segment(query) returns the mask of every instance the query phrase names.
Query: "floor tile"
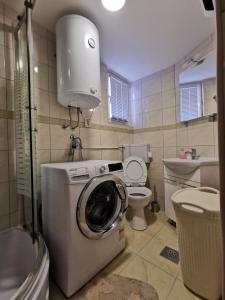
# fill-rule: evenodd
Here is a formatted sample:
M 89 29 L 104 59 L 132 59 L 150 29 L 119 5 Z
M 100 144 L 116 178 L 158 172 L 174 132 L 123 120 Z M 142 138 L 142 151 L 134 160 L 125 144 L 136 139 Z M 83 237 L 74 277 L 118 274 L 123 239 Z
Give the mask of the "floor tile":
M 177 279 L 167 299 L 170 300 L 195 300 L 200 299 L 202 298 L 198 297 L 191 292 L 185 287 L 181 281 Z
M 133 230 L 130 226 L 126 226 L 125 228 L 126 242 L 126 247 L 132 251 L 136 253 L 137 253 L 144 248 L 145 245 L 153 238 L 153 234 L 149 232 L 150 233 L 146 234 L 145 231 L 139 231 Z
M 114 259 L 101 271 L 103 274 L 107 274 L 111 273 L 116 274 L 120 274 L 123 269 L 135 258 L 135 253 L 129 249 L 126 249 L 121 253 Z
M 180 269 L 177 276 L 177 279 L 181 280 L 182 282 L 183 280 L 182 274 Z
M 160 300 L 166 299 L 166 298 L 169 293 L 171 289 L 175 279 L 171 276 L 153 265 L 149 263 L 142 258 L 136 255 L 135 259 L 130 262 L 124 269 L 121 273 L 120 275 L 139 280 L 146 282 L 150 284 L 157 290 L 159 297 Z
M 160 253 L 165 246 L 172 246 L 173 248 L 173 245 L 168 244 L 163 240 L 156 237 L 155 237 L 140 251 L 139 255 L 151 263 L 155 265 L 160 268 L 174 277 L 176 277 L 178 273 L 179 269 L 179 265 L 176 264 L 161 256 L 160 257 Z
M 176 231 L 176 227 L 175 229 L 172 225 L 168 224 L 165 224 L 161 229 L 156 235 L 157 238 L 163 240 L 163 241 L 171 246 L 175 246 L 173 247 L 178 248 L 178 239 Z

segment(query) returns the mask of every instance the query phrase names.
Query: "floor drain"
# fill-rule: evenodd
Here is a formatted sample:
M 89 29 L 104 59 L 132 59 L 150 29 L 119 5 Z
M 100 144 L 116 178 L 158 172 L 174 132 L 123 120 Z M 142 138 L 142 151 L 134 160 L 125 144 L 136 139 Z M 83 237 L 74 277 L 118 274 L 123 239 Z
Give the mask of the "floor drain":
M 165 246 L 161 252 L 160 255 L 161 256 L 173 262 L 174 263 L 178 264 L 179 262 L 179 252 L 176 250 L 167 246 Z

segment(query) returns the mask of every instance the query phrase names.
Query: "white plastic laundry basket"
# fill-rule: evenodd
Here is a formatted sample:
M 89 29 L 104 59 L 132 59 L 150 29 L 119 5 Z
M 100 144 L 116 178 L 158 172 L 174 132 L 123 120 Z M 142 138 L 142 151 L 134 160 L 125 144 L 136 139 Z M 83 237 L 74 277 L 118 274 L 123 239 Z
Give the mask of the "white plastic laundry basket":
M 181 268 L 184 283 L 186 286 L 197 294 L 207 299 L 213 300 L 221 298 L 221 275 L 222 253 L 221 227 L 220 220 L 220 214 L 219 191 L 208 187 L 202 187 L 200 188 L 190 188 L 179 190 L 172 195 L 172 200 L 176 215 L 177 221 L 178 237 Z

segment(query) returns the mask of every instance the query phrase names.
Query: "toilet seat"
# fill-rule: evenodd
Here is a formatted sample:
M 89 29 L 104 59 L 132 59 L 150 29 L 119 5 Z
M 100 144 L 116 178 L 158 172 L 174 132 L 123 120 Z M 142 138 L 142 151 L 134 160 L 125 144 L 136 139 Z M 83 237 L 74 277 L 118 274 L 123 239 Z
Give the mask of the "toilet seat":
M 146 182 L 147 178 L 147 168 L 145 163 L 142 158 L 135 156 L 131 156 L 126 159 L 124 163 L 124 180 L 127 186 L 144 186 Z
M 128 197 L 134 201 L 144 200 L 145 199 L 149 199 L 149 196 L 150 198 L 152 194 L 151 190 L 145 187 L 129 187 L 127 188 L 128 196 Z

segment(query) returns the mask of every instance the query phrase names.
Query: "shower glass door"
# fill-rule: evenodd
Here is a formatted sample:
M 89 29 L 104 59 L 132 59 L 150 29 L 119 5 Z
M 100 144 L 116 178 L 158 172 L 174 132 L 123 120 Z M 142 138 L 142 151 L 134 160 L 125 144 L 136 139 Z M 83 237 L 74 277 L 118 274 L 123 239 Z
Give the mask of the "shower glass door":
M 34 100 L 33 85 L 32 45 L 31 17 L 31 13 L 27 7 L 26 11 L 26 15 L 23 22 L 19 26 L 15 34 L 15 56 L 16 60 L 15 83 L 15 107 L 16 129 L 16 164 L 17 186 L 17 193 L 23 196 L 24 216 L 24 224 L 26 229 L 30 231 L 33 237 L 35 237 L 37 230 L 37 208 L 36 210 L 37 197 L 36 180 L 37 182 L 36 169 L 36 112 Z

